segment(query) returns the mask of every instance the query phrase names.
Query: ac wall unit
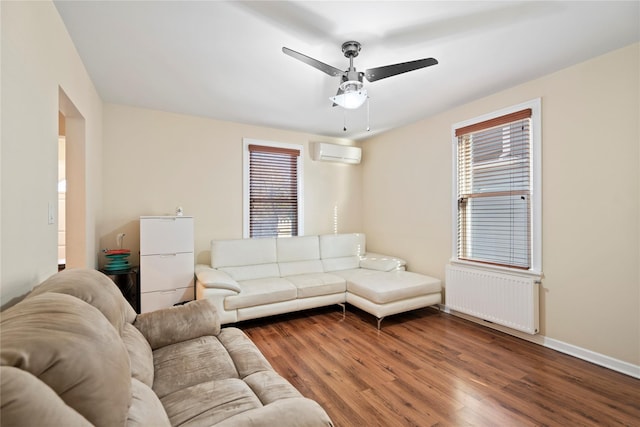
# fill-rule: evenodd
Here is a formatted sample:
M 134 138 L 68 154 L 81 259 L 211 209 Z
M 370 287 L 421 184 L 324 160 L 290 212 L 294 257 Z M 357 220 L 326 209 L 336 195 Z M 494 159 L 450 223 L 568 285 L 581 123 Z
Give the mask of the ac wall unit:
M 353 146 L 339 145 L 320 142 L 315 142 L 313 149 L 313 160 L 320 161 L 326 161 L 353 164 L 359 164 L 361 160 L 361 148 Z

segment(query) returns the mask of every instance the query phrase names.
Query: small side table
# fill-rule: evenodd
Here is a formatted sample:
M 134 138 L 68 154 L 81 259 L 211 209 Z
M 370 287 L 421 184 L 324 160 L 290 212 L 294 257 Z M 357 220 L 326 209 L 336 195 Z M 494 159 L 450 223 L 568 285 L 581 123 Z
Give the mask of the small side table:
M 140 307 L 139 268 L 135 266 L 125 270 L 111 271 L 103 269 L 99 270 L 112 279 L 119 288 L 123 295 L 134 309 L 136 313 L 140 313 Z

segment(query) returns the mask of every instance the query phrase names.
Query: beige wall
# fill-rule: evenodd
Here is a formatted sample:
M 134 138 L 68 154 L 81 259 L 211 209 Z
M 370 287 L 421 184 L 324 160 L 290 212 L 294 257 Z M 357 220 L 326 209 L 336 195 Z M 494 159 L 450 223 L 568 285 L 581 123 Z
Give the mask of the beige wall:
M 639 43 L 625 48 L 368 140 L 363 143 L 363 218 L 369 249 L 393 253 L 406 257 L 411 269 L 444 278 L 444 269 L 452 253 L 451 216 L 452 180 L 451 125 L 455 123 L 538 97 L 542 98 L 543 266 L 545 276 L 541 293 L 541 326 L 543 335 L 632 364 L 640 365 L 640 280 L 638 266 L 640 262 L 640 174 Z
M 333 140 L 308 134 L 247 125 L 117 105 L 104 105 L 104 201 L 103 220 L 99 227 L 100 243 L 103 248 L 114 248 L 117 233 L 126 233 L 124 246 L 132 250 L 134 262 L 139 249 L 139 216 L 173 214 L 178 205 L 183 207 L 185 214 L 195 216 L 195 246 L 197 262 L 204 263 L 208 262 L 210 240 L 216 238 L 242 238 L 242 157 L 243 137 L 305 145 L 304 168 L 304 195 L 305 235 L 334 232 L 334 217 L 337 212 L 337 232 L 361 232 L 361 166 L 312 161 L 310 157 L 309 141 L 322 141 L 346 144 L 350 141 Z
M 366 231 L 369 249 L 404 256 L 412 269 L 444 278 L 444 268 L 451 254 L 451 124 L 540 96 L 543 104 L 543 249 L 542 332 L 545 336 L 635 364 L 640 364 L 640 205 L 639 52 L 637 44 L 365 141 L 361 167 L 312 162 L 307 149 L 305 160 L 305 226 L 307 235 L 334 231 L 334 211 L 337 215 L 338 232 Z M 99 248 L 115 246 L 115 234 L 126 231 L 125 246 L 138 251 L 138 215 L 171 213 L 179 203 L 196 221 L 196 257 L 206 263 L 209 239 L 242 236 L 242 137 L 303 144 L 322 138 L 304 134 L 112 105 L 103 106 L 52 2 L 1 2 L 1 125 L 0 295 L 3 306 L 57 270 L 57 226 L 47 224 L 47 204 L 57 204 L 57 126 L 60 88 L 80 115 L 72 117 L 82 134 L 83 190 L 81 219 L 84 253 L 76 257 L 93 268 Z
M 82 197 L 82 215 L 87 218 L 81 232 L 84 252 L 81 257 L 89 267 L 94 267 L 96 258 L 95 223 L 100 211 L 101 193 L 101 177 L 102 103 L 52 2 L 2 2 L 0 4 L 1 22 L 1 184 L 2 205 L 1 210 L 1 304 L 5 305 L 28 291 L 42 280 L 57 271 L 57 224 L 48 224 L 47 217 L 48 203 L 57 206 L 57 163 L 59 88 L 64 91 L 79 113 L 84 126 L 82 163 L 86 169 L 84 188 L 87 192 Z

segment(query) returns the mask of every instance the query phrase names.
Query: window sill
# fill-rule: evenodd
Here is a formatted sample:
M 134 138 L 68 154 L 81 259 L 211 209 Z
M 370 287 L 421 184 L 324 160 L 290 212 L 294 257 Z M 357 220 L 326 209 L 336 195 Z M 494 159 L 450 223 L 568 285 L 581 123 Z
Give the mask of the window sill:
M 486 264 L 452 258 L 450 260 L 450 264 L 460 266 L 465 266 L 488 271 L 519 276 L 523 277 L 532 278 L 539 283 L 544 276 L 543 272 L 531 269 L 527 270 L 517 269 Z

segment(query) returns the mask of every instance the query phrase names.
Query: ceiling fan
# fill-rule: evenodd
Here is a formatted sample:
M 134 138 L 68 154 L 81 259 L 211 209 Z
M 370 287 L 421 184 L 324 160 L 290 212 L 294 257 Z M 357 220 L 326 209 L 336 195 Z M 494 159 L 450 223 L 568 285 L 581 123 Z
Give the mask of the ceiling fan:
M 353 65 L 353 58 L 357 57 L 361 49 L 361 44 L 356 41 L 348 41 L 342 44 L 342 50 L 345 57 L 349 58 L 349 67 L 345 72 L 339 69 L 310 57 L 285 47 L 282 48 L 284 53 L 309 65 L 331 76 L 340 77 L 341 81 L 336 95 L 329 98 L 334 102 L 333 106 L 338 105 L 348 109 L 356 109 L 360 107 L 368 97 L 366 89 L 363 86 L 363 77 L 372 82 L 407 72 L 438 64 L 437 60 L 433 58 L 427 58 L 368 69 L 364 72 L 358 72 Z

